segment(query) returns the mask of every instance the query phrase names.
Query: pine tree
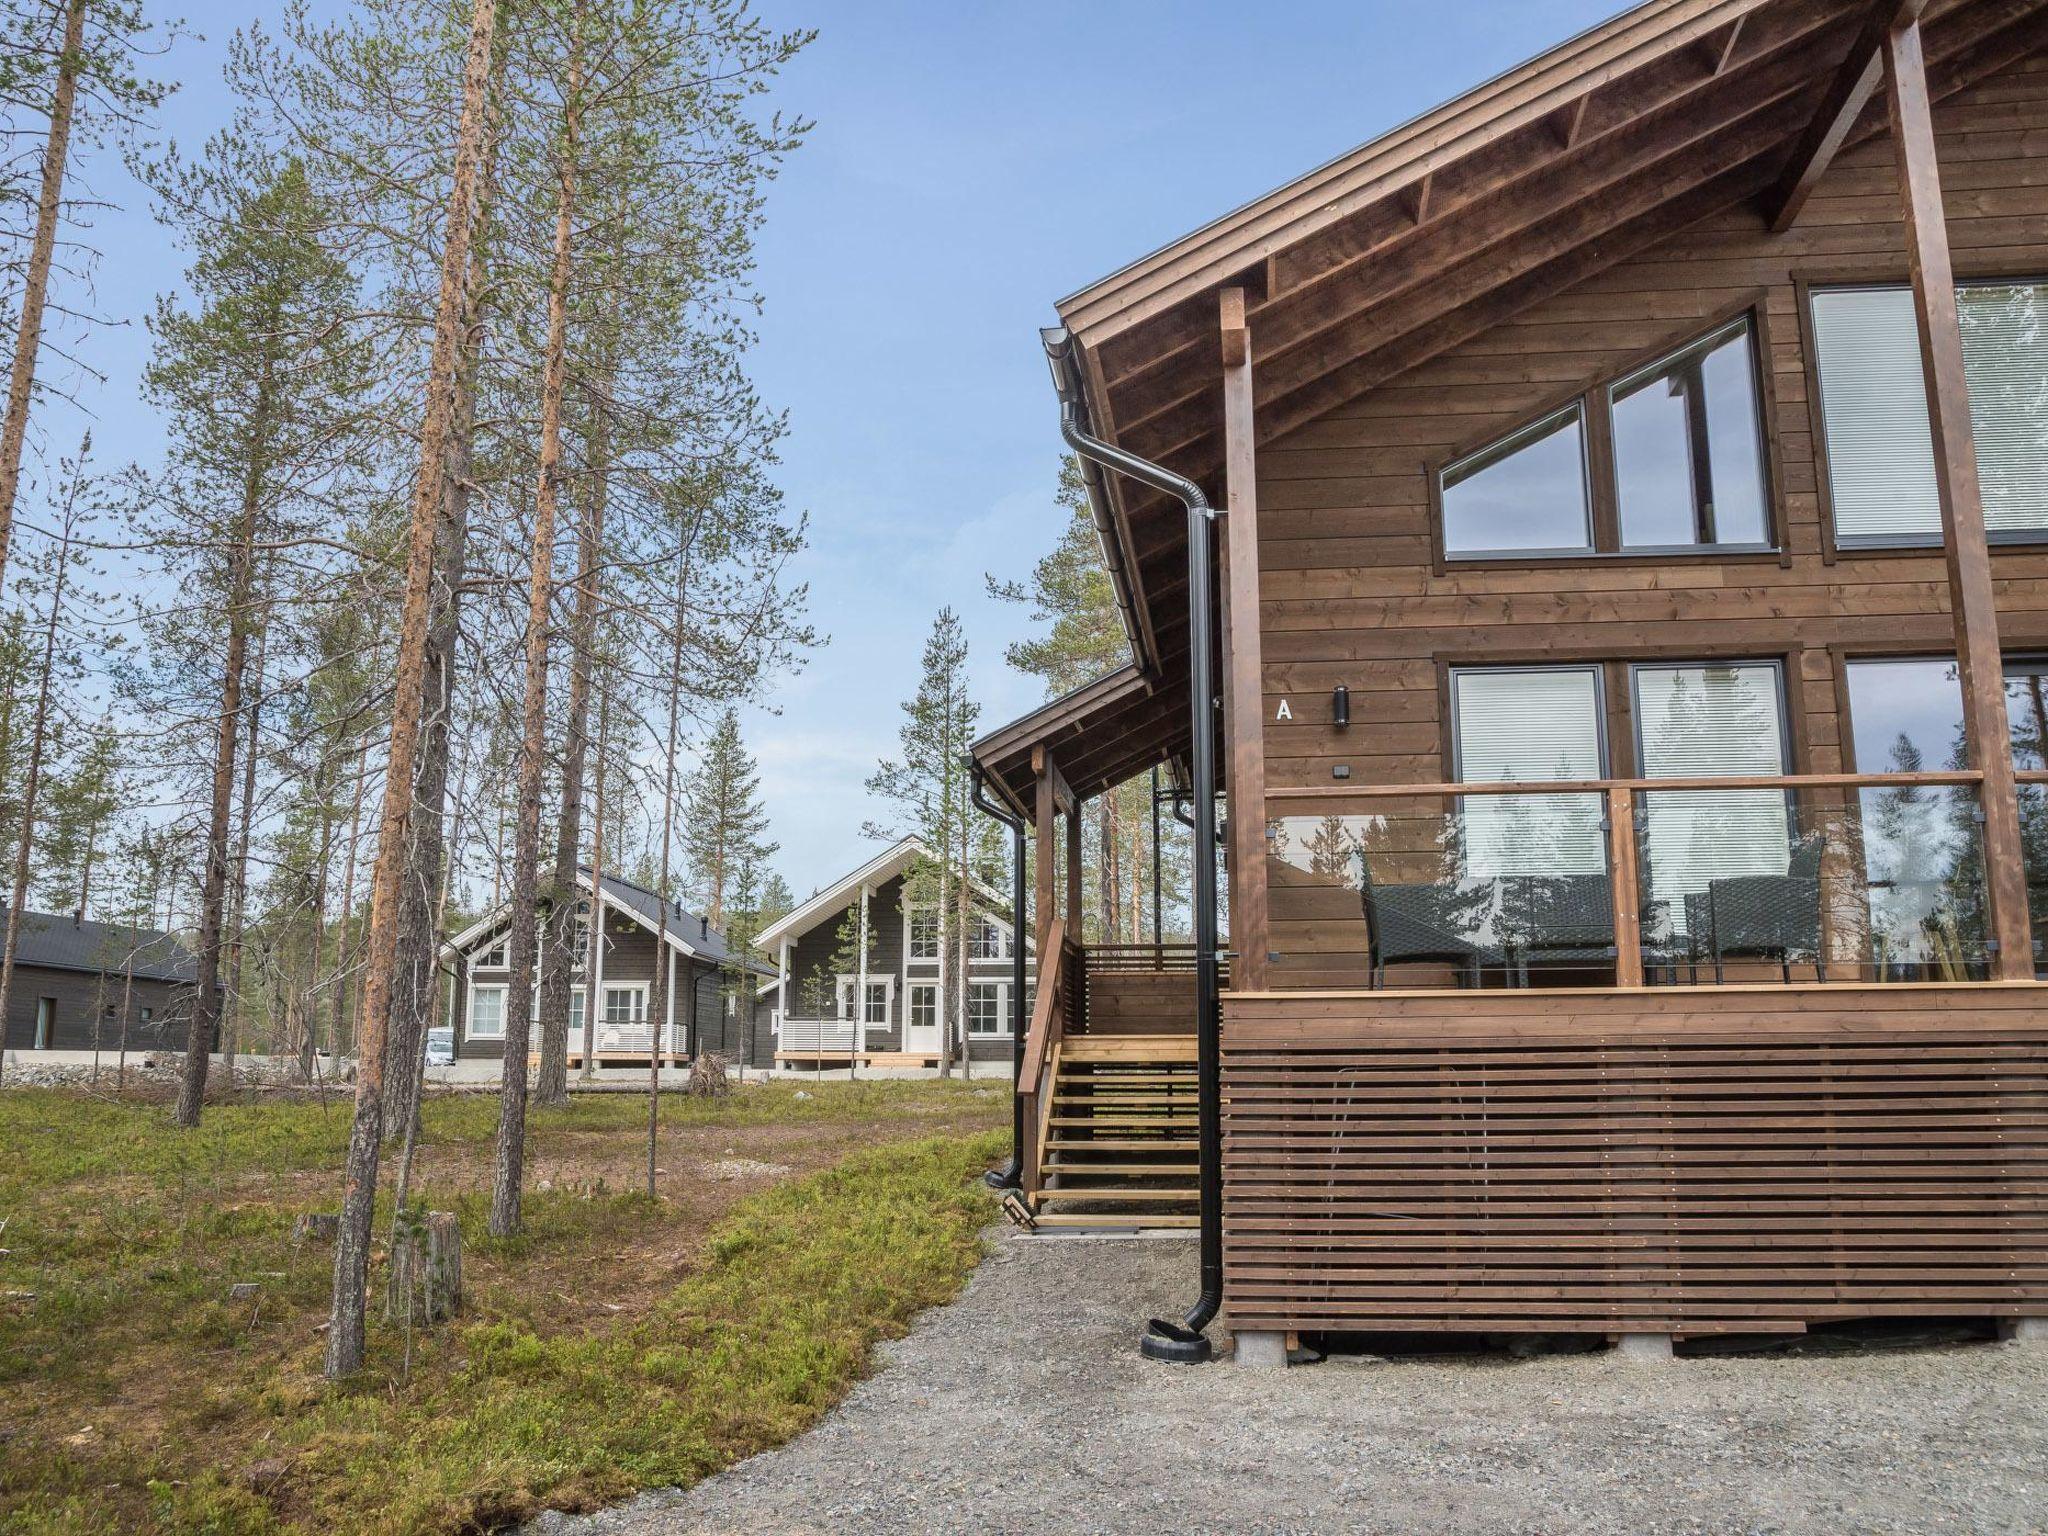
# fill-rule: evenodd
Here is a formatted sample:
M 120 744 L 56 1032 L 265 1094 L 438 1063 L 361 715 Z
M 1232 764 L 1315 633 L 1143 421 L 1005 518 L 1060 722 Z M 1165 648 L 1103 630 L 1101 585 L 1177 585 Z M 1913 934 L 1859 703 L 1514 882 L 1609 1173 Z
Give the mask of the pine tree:
M 683 789 L 683 846 L 690 885 L 711 923 L 723 931 L 736 908 L 750 904 L 753 894 L 739 895 L 740 885 L 780 848 L 768 839 L 769 815 L 761 798 L 758 768 L 743 743 L 737 711 L 729 708 L 721 712 Z
M 4 581 L 21 478 L 22 459 L 34 401 L 52 273 L 56 262 L 73 139 L 82 135 L 87 144 L 132 136 L 141 115 L 153 110 L 168 92 L 166 87 L 137 77 L 132 61 L 153 30 L 139 0 L 56 0 L 28 23 L 24 46 L 8 49 L 0 73 L 10 100 L 46 100 L 44 143 L 33 226 L 23 277 L 4 414 L 0 416 L 0 581 Z
M 958 615 L 949 607 L 941 610 L 923 650 L 918 690 L 903 706 L 904 720 L 899 729 L 900 757 L 881 764 L 867 782 L 868 790 L 897 806 L 897 820 L 868 823 L 868 836 L 893 839 L 906 831 L 917 833 L 928 851 L 906 873 L 903 899 L 907 905 L 933 907 L 939 916 L 940 953 L 952 963 L 942 966 L 941 1071 L 950 1076 L 956 1048 L 964 1064 L 966 1054 L 964 1013 L 966 954 L 977 866 L 986 861 L 990 826 L 973 808 L 966 756 L 981 710 L 968 693 L 968 645 Z
M 287 570 L 286 553 L 296 543 L 324 548 L 331 519 L 328 498 L 351 469 L 346 426 L 366 360 L 344 323 L 356 305 L 354 277 L 318 243 L 329 214 L 313 196 L 303 165 L 290 161 L 273 169 L 264 151 L 230 132 L 215 137 L 195 165 L 169 158 L 154 171 L 162 202 L 195 253 L 187 277 L 193 308 L 164 299 L 151 322 L 157 347 L 144 379 L 145 395 L 166 417 L 173 445 L 165 469 L 148 490 L 137 521 L 188 598 L 174 621 L 154 625 L 161 679 L 212 673 L 215 685 L 198 946 L 199 974 L 177 1114 L 180 1125 L 198 1124 L 210 1052 L 220 1048 L 238 756 L 255 752 L 247 677 L 251 644 Z M 195 614 L 189 600 L 203 591 L 212 601 Z

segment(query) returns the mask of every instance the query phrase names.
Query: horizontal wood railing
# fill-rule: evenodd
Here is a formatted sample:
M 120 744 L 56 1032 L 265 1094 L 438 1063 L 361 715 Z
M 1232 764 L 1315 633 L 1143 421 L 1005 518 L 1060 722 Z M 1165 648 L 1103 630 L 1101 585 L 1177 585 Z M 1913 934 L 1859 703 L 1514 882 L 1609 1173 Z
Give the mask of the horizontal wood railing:
M 1847 796 L 1864 790 L 1977 789 L 1985 777 L 1976 769 L 1926 772 L 1698 776 L 1662 778 L 1622 777 L 1594 779 L 1407 783 L 1282 787 L 1267 790 L 1269 818 L 1326 814 L 1378 815 L 1389 802 L 1456 802 L 1476 798 L 1518 796 L 1545 797 L 1600 796 L 1602 803 L 1613 924 L 1615 987 L 1629 989 L 1646 986 L 1637 813 L 1644 795 L 1742 791 L 1841 791 Z M 2015 775 L 2023 786 L 2048 785 L 2048 770 L 2022 770 Z

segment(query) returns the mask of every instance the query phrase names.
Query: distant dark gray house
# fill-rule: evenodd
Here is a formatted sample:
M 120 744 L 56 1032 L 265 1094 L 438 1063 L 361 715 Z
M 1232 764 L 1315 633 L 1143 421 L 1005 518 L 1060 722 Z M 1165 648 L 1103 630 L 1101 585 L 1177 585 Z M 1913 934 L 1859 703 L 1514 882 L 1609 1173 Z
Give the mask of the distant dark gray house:
M 197 971 L 196 958 L 177 941 L 156 929 L 102 923 L 23 909 L 4 1033 L 7 1050 L 115 1050 L 122 1042 L 124 1026 L 129 1051 L 184 1048 Z
M 863 1064 L 893 1066 L 937 1066 L 944 1037 L 942 1015 L 958 956 L 943 955 L 937 911 L 905 903 L 906 880 L 920 859 L 929 857 L 922 841 L 912 835 L 901 840 L 765 929 L 757 942 L 777 963 L 772 1024 L 776 1060 L 786 1066 Z M 993 890 L 977 890 L 975 922 L 967 943 L 964 1031 L 973 1060 L 1007 1061 L 1011 1053 L 1012 932 L 1005 904 Z M 842 943 L 842 928 L 853 942 Z
M 579 868 L 583 896 L 577 907 L 577 959 L 570 1002 L 569 1061 L 580 1066 L 583 1056 L 584 1010 L 594 989 L 599 994 L 593 1056 L 599 1065 L 645 1064 L 655 1037 L 649 1018 L 663 925 L 661 898 L 650 890 L 609 874 L 602 879 L 602 951 L 593 957 L 590 946 L 592 870 Z M 748 1019 L 726 983 L 734 960 L 724 938 L 705 918 L 672 901 L 666 918 L 668 993 L 657 1045 L 663 1057 L 684 1062 L 704 1049 L 743 1065 L 769 1066 L 773 1054 L 765 1002 Z M 449 1014 L 458 1056 L 479 1059 L 502 1058 L 509 975 L 510 902 L 505 902 L 452 938 L 442 949 L 442 964 L 452 977 Z M 765 983 L 775 973 L 757 962 L 743 962 Z

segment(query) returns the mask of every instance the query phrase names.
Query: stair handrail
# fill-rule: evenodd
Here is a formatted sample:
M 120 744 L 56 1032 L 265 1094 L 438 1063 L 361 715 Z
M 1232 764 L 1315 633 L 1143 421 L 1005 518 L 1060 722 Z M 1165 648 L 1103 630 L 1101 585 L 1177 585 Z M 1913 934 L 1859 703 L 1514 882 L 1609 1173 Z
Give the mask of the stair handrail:
M 1063 1031 L 1065 1010 L 1060 1001 L 1065 985 L 1066 948 L 1064 919 L 1055 917 L 1051 923 L 1044 940 L 1038 947 L 1040 971 L 1019 1083 L 1037 1085 L 1056 1037 L 1055 1030 Z

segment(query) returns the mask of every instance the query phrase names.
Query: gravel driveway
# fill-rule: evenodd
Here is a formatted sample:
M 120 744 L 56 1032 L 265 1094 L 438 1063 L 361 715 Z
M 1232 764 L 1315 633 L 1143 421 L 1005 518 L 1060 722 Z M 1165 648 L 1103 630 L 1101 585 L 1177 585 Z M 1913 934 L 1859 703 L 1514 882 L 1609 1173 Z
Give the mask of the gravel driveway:
M 1346 1360 L 1284 1371 L 1145 1363 L 1134 1347 L 1141 1319 L 1191 1300 L 1194 1251 L 1190 1243 L 1021 1240 L 1003 1231 L 959 1304 L 928 1314 L 912 1336 L 884 1348 L 882 1368 L 812 1433 L 683 1493 L 652 1495 L 598 1517 L 542 1520 L 534 1531 L 599 1536 L 750 1532 L 1186 1532 L 1587 1533 L 2040 1532 L 2048 1529 L 2048 1347 L 1986 1344 L 1826 1355 L 1688 1359 L 1646 1366 L 1599 1355 L 1399 1362 Z

